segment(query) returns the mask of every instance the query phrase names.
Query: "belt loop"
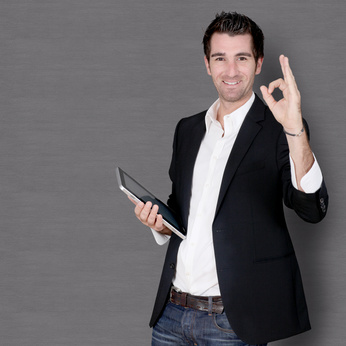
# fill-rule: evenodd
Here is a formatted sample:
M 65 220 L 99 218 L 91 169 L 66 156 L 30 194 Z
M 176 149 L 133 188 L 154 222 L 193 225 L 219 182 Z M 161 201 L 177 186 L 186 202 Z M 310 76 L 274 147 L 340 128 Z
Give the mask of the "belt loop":
M 211 316 L 212 316 L 213 302 L 213 298 L 212 296 L 208 296 L 208 315 Z

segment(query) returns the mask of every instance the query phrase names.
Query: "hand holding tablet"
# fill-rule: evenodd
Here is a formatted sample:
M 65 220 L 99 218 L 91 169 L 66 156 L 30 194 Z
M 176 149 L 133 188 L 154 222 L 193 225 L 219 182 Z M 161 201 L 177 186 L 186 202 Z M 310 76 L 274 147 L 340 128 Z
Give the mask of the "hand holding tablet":
M 136 217 L 145 225 L 149 227 L 153 230 L 161 234 L 171 236 L 172 232 L 170 229 L 163 224 L 163 219 L 161 214 L 159 214 L 159 206 L 149 201 L 144 204 L 142 201 L 138 202 L 134 201 L 131 197 L 128 197 L 136 206 L 134 210 Z
M 116 170 L 116 174 L 119 186 L 122 191 L 132 199 L 134 203 L 137 203 L 136 210 L 137 217 L 141 214 L 142 218 L 138 218 L 144 223 L 159 226 L 161 225 L 161 216 L 162 218 L 162 224 L 165 226 L 181 238 L 185 240 L 185 231 L 178 221 L 173 211 L 166 205 L 158 199 L 151 193 L 125 172 L 121 168 L 117 167 Z M 146 205 L 138 204 L 138 202 L 142 202 Z

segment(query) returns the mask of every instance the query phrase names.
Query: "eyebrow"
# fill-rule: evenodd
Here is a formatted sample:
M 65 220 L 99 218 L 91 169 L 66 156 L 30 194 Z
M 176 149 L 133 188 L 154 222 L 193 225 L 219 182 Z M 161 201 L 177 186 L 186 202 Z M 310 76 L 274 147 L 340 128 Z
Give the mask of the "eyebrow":
M 240 52 L 235 55 L 236 57 L 243 56 L 252 57 L 252 54 L 251 54 L 247 52 Z M 218 52 L 213 54 L 212 53 L 211 57 L 218 57 L 222 56 L 222 57 L 226 55 L 226 53 Z
M 246 52 L 239 52 L 241 53 L 237 53 L 236 56 L 244 56 L 250 57 L 254 56 L 250 53 Z
M 220 53 L 215 53 L 211 55 L 211 57 L 215 57 L 224 56 L 227 54 L 223 53 L 219 52 Z

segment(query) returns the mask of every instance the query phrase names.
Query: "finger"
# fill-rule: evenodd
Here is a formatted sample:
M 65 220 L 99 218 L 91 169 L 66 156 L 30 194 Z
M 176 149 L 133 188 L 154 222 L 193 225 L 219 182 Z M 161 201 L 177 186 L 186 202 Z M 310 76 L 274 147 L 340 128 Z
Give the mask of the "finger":
M 296 88 L 297 87 L 294 75 L 290 66 L 288 57 L 281 55 L 279 59 L 280 59 L 280 62 L 283 75 L 286 82 L 290 87 L 292 86 Z
M 271 110 L 275 105 L 277 103 L 273 96 L 269 93 L 267 87 L 263 86 L 261 86 L 260 89 L 262 93 L 263 98 L 266 103 Z
M 279 59 L 284 79 L 287 80 L 288 76 L 287 65 L 289 66 L 288 58 L 283 55 L 280 55 Z
M 260 88 L 264 101 L 265 100 L 270 96 L 271 96 L 268 91 L 268 88 L 265 86 L 263 84 Z
M 162 231 L 164 227 L 163 222 L 163 218 L 161 214 L 157 214 L 155 226 L 155 228 L 161 231 L 161 229 Z
M 282 62 L 284 74 L 284 77 L 287 84 L 287 90 L 290 96 L 291 100 L 298 104 L 300 108 L 300 102 L 301 98 L 297 83 L 296 82 L 295 78 L 289 64 L 289 61 L 287 57 L 282 56 Z
M 144 209 L 144 203 L 140 201 L 141 202 L 136 203 L 136 208 L 135 206 L 134 211 L 137 217 L 139 218 L 140 212 L 141 214 L 143 207 Z
M 272 94 L 276 88 L 278 88 L 282 91 L 283 91 L 287 88 L 287 84 L 285 82 L 282 78 L 280 78 L 270 83 L 268 87 L 268 93 Z
M 158 209 L 159 209 L 157 205 L 154 205 L 151 210 L 148 216 L 147 221 L 149 227 L 154 227 L 155 225 L 156 220 L 157 216 Z
M 146 223 L 151 210 L 152 204 L 151 202 L 147 202 L 142 209 L 139 214 L 139 219 L 144 223 Z

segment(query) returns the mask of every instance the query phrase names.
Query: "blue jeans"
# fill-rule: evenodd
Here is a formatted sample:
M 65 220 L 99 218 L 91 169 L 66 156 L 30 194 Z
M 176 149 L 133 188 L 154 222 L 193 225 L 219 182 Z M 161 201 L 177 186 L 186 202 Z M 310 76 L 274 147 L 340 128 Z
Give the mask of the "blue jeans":
M 169 302 L 164 311 L 162 316 L 153 328 L 152 339 L 152 346 L 194 345 L 205 346 L 211 345 L 246 346 L 251 346 L 241 341 L 233 331 L 224 312 L 220 314 L 213 313 L 210 315 L 206 312 L 179 306 Z M 268 344 L 261 344 L 260 346 L 264 346 Z

